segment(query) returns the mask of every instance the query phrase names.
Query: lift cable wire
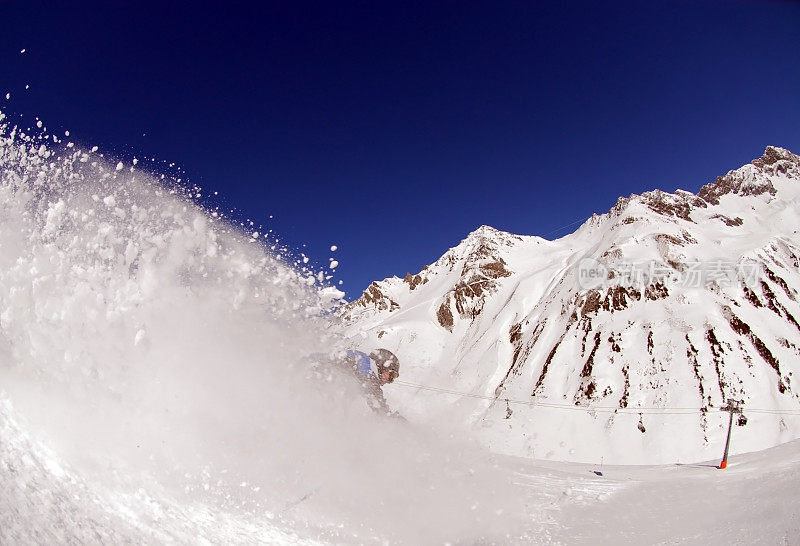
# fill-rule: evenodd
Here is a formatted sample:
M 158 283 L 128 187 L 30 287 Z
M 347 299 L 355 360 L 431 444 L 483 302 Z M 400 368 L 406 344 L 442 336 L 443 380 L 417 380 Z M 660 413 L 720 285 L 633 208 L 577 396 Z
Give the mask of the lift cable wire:
M 463 392 L 445 388 L 434 387 L 396 379 L 392 384 L 429 391 L 437 394 L 504 402 L 511 404 L 578 411 L 595 412 L 643 414 L 662 415 L 668 414 L 687 415 L 717 411 L 724 412 L 728 411 L 725 407 L 711 408 L 665 407 L 626 407 L 622 408 L 617 406 L 588 406 L 569 404 L 562 404 L 535 399 L 527 401 L 494 396 Z M 742 406 L 740 410 L 755 413 L 785 415 L 800 415 L 800 409 L 793 410 L 751 408 Z

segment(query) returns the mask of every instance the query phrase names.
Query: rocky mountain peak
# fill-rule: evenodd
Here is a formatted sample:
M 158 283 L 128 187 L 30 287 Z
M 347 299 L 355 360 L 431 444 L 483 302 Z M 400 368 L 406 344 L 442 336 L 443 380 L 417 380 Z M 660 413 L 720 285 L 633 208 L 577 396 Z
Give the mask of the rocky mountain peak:
M 794 167 L 800 166 L 800 156 L 796 155 L 784 148 L 772 146 L 767 146 L 764 153 L 761 158 L 753 160 L 752 164 L 763 170 L 770 166 L 780 164 L 780 169 L 776 172 L 785 172 Z
M 500 236 L 505 233 L 491 226 L 485 224 L 480 226 L 471 232 L 467 237 L 467 239 L 482 238 L 489 238 L 496 237 Z
M 698 196 L 710 204 L 717 205 L 722 195 L 732 195 L 751 196 L 767 194 L 774 196 L 777 191 L 774 186 L 771 177 L 781 175 L 791 178 L 800 179 L 800 157 L 783 148 L 768 146 L 761 157 L 752 161 L 751 163 L 717 178 L 714 182 L 706 185 L 698 192 Z
M 644 193 L 641 197 L 643 201 L 648 207 L 652 211 L 663 216 L 679 218 L 689 221 L 693 221 L 690 215 L 693 209 L 698 208 L 704 208 L 708 205 L 701 198 L 689 192 L 679 190 L 674 193 L 668 193 L 658 190 Z
M 693 210 L 719 204 L 720 196 L 728 195 L 752 196 L 766 194 L 774 196 L 777 192 L 770 177 L 782 175 L 787 177 L 800 179 L 800 157 L 781 147 L 767 146 L 763 155 L 750 163 L 716 178 L 714 182 L 703 186 L 697 194 L 678 189 L 673 193 L 668 193 L 658 189 L 640 194 L 633 194 L 628 197 L 620 197 L 610 211 L 611 216 L 619 216 L 624 214 L 631 203 L 641 203 L 657 214 L 669 218 L 678 218 L 688 221 L 693 221 L 691 214 Z
M 470 263 L 488 259 L 500 259 L 501 249 L 512 247 L 524 238 L 508 232 L 502 231 L 487 225 L 483 225 L 470 233 L 462 243 L 466 245 L 465 250 L 466 261 Z

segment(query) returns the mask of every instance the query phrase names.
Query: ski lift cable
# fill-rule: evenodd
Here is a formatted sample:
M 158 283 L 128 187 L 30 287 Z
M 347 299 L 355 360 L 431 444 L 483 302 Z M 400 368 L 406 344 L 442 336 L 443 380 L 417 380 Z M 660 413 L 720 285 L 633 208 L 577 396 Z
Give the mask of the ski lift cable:
M 691 412 L 696 412 L 703 411 L 699 408 L 681 408 L 639 407 L 621 408 L 617 406 L 578 406 L 570 404 L 562 404 L 537 400 L 528 401 L 483 395 L 475 393 L 468 393 L 442 388 L 423 385 L 404 381 L 396 380 L 394 383 L 409 387 L 422 389 L 443 394 L 488 400 L 492 401 L 497 400 L 506 401 L 510 403 L 535 406 L 595 411 L 605 410 L 616 411 L 621 410 L 639 411 L 637 410 L 671 411 L 673 410 Z
M 593 406 L 585 406 L 570 404 L 562 404 L 534 399 L 535 400 L 520 400 L 458 391 L 450 389 L 430 386 L 400 380 L 396 380 L 392 383 L 406 387 L 429 391 L 438 394 L 494 401 L 498 400 L 513 404 L 577 411 L 622 413 L 659 415 L 666 414 L 679 414 L 688 415 L 713 411 L 726 412 L 725 408 L 657 407 L 643 407 Z M 754 413 L 786 415 L 800 415 L 800 410 L 789 410 L 754 408 L 742 407 L 742 410 Z

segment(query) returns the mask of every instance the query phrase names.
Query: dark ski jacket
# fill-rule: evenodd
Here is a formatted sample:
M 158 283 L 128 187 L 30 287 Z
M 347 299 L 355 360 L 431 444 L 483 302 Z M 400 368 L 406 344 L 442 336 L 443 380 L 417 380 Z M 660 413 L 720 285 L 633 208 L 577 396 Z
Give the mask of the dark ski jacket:
M 378 375 L 378 369 L 376 363 L 364 352 L 351 350 L 347 352 L 344 360 L 346 365 L 349 367 L 359 381 L 365 393 L 368 405 L 375 411 L 389 414 L 393 413 L 386 402 Z

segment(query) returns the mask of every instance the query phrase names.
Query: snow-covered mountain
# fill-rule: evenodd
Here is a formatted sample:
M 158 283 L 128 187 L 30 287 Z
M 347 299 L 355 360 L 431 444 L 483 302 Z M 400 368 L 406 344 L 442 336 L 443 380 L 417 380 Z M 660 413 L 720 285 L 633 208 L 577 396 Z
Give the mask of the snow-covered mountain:
M 657 190 L 620 199 L 607 214 L 591 216 L 576 232 L 555 241 L 506 233 L 484 225 L 419 273 L 372 283 L 360 298 L 339 311 L 348 329 L 370 336 L 366 343 L 393 349 L 402 360 L 401 381 L 386 388 L 388 401 L 412 420 L 443 420 L 472 428 L 495 451 L 540 458 L 628 463 L 657 463 L 709 459 L 721 454 L 729 416 L 719 410 L 732 399 L 745 409 L 733 432 L 732 452 L 761 449 L 800 437 L 800 304 L 797 299 L 800 288 L 800 157 L 784 149 L 768 146 L 763 156 L 703 187 L 696 195 L 682 190 L 670 194 Z

